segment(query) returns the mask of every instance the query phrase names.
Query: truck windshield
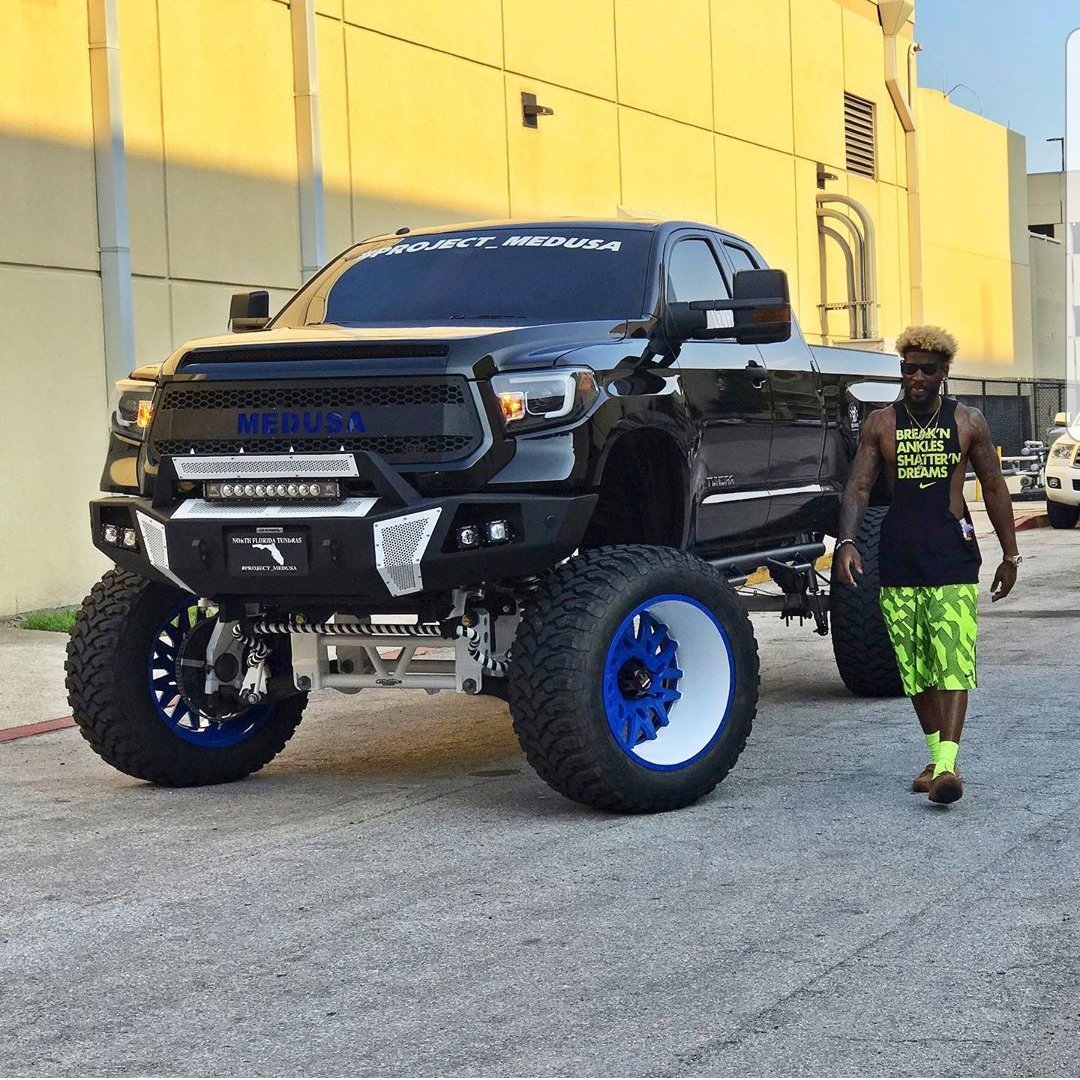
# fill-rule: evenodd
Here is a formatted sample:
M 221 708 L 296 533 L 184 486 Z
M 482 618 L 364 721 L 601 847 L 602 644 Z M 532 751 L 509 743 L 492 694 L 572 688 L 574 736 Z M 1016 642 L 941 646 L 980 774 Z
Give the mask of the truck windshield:
M 393 324 L 441 324 L 486 320 L 536 323 L 632 318 L 643 314 L 652 229 L 609 229 L 583 226 L 561 228 L 496 228 L 401 237 L 350 251 L 311 282 L 281 312 L 274 325 L 291 326 L 327 323 L 350 325 Z

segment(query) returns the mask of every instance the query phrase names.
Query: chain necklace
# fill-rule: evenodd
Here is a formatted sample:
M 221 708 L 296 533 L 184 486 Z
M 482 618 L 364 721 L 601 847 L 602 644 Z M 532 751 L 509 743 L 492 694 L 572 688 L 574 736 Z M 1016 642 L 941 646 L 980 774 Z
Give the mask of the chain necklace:
M 921 424 L 905 403 L 905 408 L 913 425 L 921 432 L 925 432 L 932 430 L 937 420 L 943 404 L 943 400 L 939 394 L 938 399 L 938 406 L 926 424 Z

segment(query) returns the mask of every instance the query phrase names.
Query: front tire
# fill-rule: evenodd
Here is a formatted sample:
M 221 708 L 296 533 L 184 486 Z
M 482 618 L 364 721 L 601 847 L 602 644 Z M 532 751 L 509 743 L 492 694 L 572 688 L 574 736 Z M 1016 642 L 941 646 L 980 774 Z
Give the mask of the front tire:
M 904 692 L 894 650 L 880 610 L 880 569 L 879 554 L 881 525 L 887 512 L 888 507 L 871 507 L 866 510 L 856 543 L 862 561 L 863 575 L 857 579 L 857 588 L 853 589 L 839 580 L 834 569 L 831 582 L 830 607 L 834 656 L 839 674 L 845 686 L 858 697 L 900 697 Z
M 758 693 L 758 654 L 751 623 L 735 592 L 709 565 L 685 553 L 662 547 L 629 546 L 589 551 L 548 574 L 526 608 L 517 634 L 509 677 L 509 698 L 515 731 L 531 765 L 550 786 L 572 800 L 607 811 L 637 813 L 664 811 L 690 805 L 712 790 L 733 767 L 750 734 Z
M 1075 527 L 1080 519 L 1080 507 L 1055 502 L 1047 498 L 1047 513 L 1049 525 L 1056 529 L 1071 529 Z
M 68 700 L 83 736 L 103 759 L 125 774 L 165 786 L 178 787 L 216 784 L 240 779 L 262 768 L 282 750 L 300 722 L 306 699 L 302 694 L 216 714 L 201 712 L 181 689 L 181 681 L 192 678 L 185 672 L 183 645 L 190 639 L 204 644 L 212 617 L 198 609 L 196 598 L 172 588 L 152 583 L 133 573 L 117 569 L 107 572 L 83 602 L 68 643 L 66 664 Z

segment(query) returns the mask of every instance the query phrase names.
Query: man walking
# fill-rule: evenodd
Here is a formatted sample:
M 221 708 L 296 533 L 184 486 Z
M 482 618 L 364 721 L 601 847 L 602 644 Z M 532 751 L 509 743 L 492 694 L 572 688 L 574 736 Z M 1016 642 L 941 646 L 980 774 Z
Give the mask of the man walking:
M 863 567 L 855 540 L 873 485 L 884 462 L 893 496 L 881 529 L 880 554 L 881 609 L 896 655 L 905 693 L 911 697 L 933 760 L 911 785 L 935 803 L 952 803 L 963 796 L 963 784 L 955 766 L 969 690 L 976 687 L 975 653 L 978 581 L 981 557 L 963 492 L 966 464 L 969 459 L 983 487 L 985 504 L 1004 554 L 991 586 L 992 600 L 1003 599 L 1013 588 L 1021 560 L 1017 548 L 1011 500 L 986 421 L 980 412 L 941 395 L 940 390 L 958 346 L 952 336 L 936 326 L 915 326 L 904 331 L 895 345 L 901 356 L 902 400 L 872 413 L 867 420 L 843 498 L 835 563 L 839 581 L 855 588 Z

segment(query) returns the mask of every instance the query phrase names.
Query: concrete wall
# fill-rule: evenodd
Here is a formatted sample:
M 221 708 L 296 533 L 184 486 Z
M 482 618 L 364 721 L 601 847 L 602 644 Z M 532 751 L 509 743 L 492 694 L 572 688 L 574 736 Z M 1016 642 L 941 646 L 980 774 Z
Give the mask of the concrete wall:
M 659 214 L 715 221 L 744 234 L 790 276 L 795 307 L 811 340 L 845 340 L 848 317 L 836 311 L 822 324 L 816 173 L 819 164 L 837 177 L 827 188 L 863 202 L 877 227 L 880 335 L 891 340 L 910 319 L 904 137 L 884 85 L 884 41 L 873 0 L 399 0 L 316 0 L 316 29 L 327 252 L 387 229 L 504 216 Z M 20 465 L 0 472 L 0 613 L 76 601 L 105 565 L 88 544 L 86 502 L 95 492 L 103 454 L 109 389 L 105 375 L 87 14 L 88 0 L 7 4 L 0 53 L 0 276 L 12 309 L 0 325 L 0 356 L 7 393 L 0 407 L 2 460 Z M 117 0 L 134 308 L 135 363 L 157 360 L 189 338 L 224 330 L 229 295 L 239 288 L 268 287 L 275 305 L 301 282 L 300 227 L 290 8 L 286 0 Z M 1011 297 L 1027 274 L 1026 236 L 1019 252 L 1009 222 L 1016 149 L 1003 129 L 923 94 L 928 315 L 953 328 L 965 345 L 964 362 L 998 374 L 1016 358 L 1024 375 L 1031 369 Z M 866 180 L 844 171 L 843 91 L 876 103 L 878 178 Z M 843 264 L 830 240 L 824 267 L 826 299 L 846 300 Z M 521 124 L 522 90 L 556 111 L 532 131 Z
M 1062 224 L 1065 219 L 1065 205 L 1066 199 L 1065 174 L 1061 172 L 1036 173 L 1027 175 L 1027 222 L 1029 226 L 1054 225 L 1054 238 L 1064 239 L 1060 232 Z
M 1066 250 L 1064 242 L 1032 234 L 1029 238 L 1033 335 L 1033 371 L 1036 378 L 1066 379 L 1066 324 L 1067 314 L 1066 291 Z

